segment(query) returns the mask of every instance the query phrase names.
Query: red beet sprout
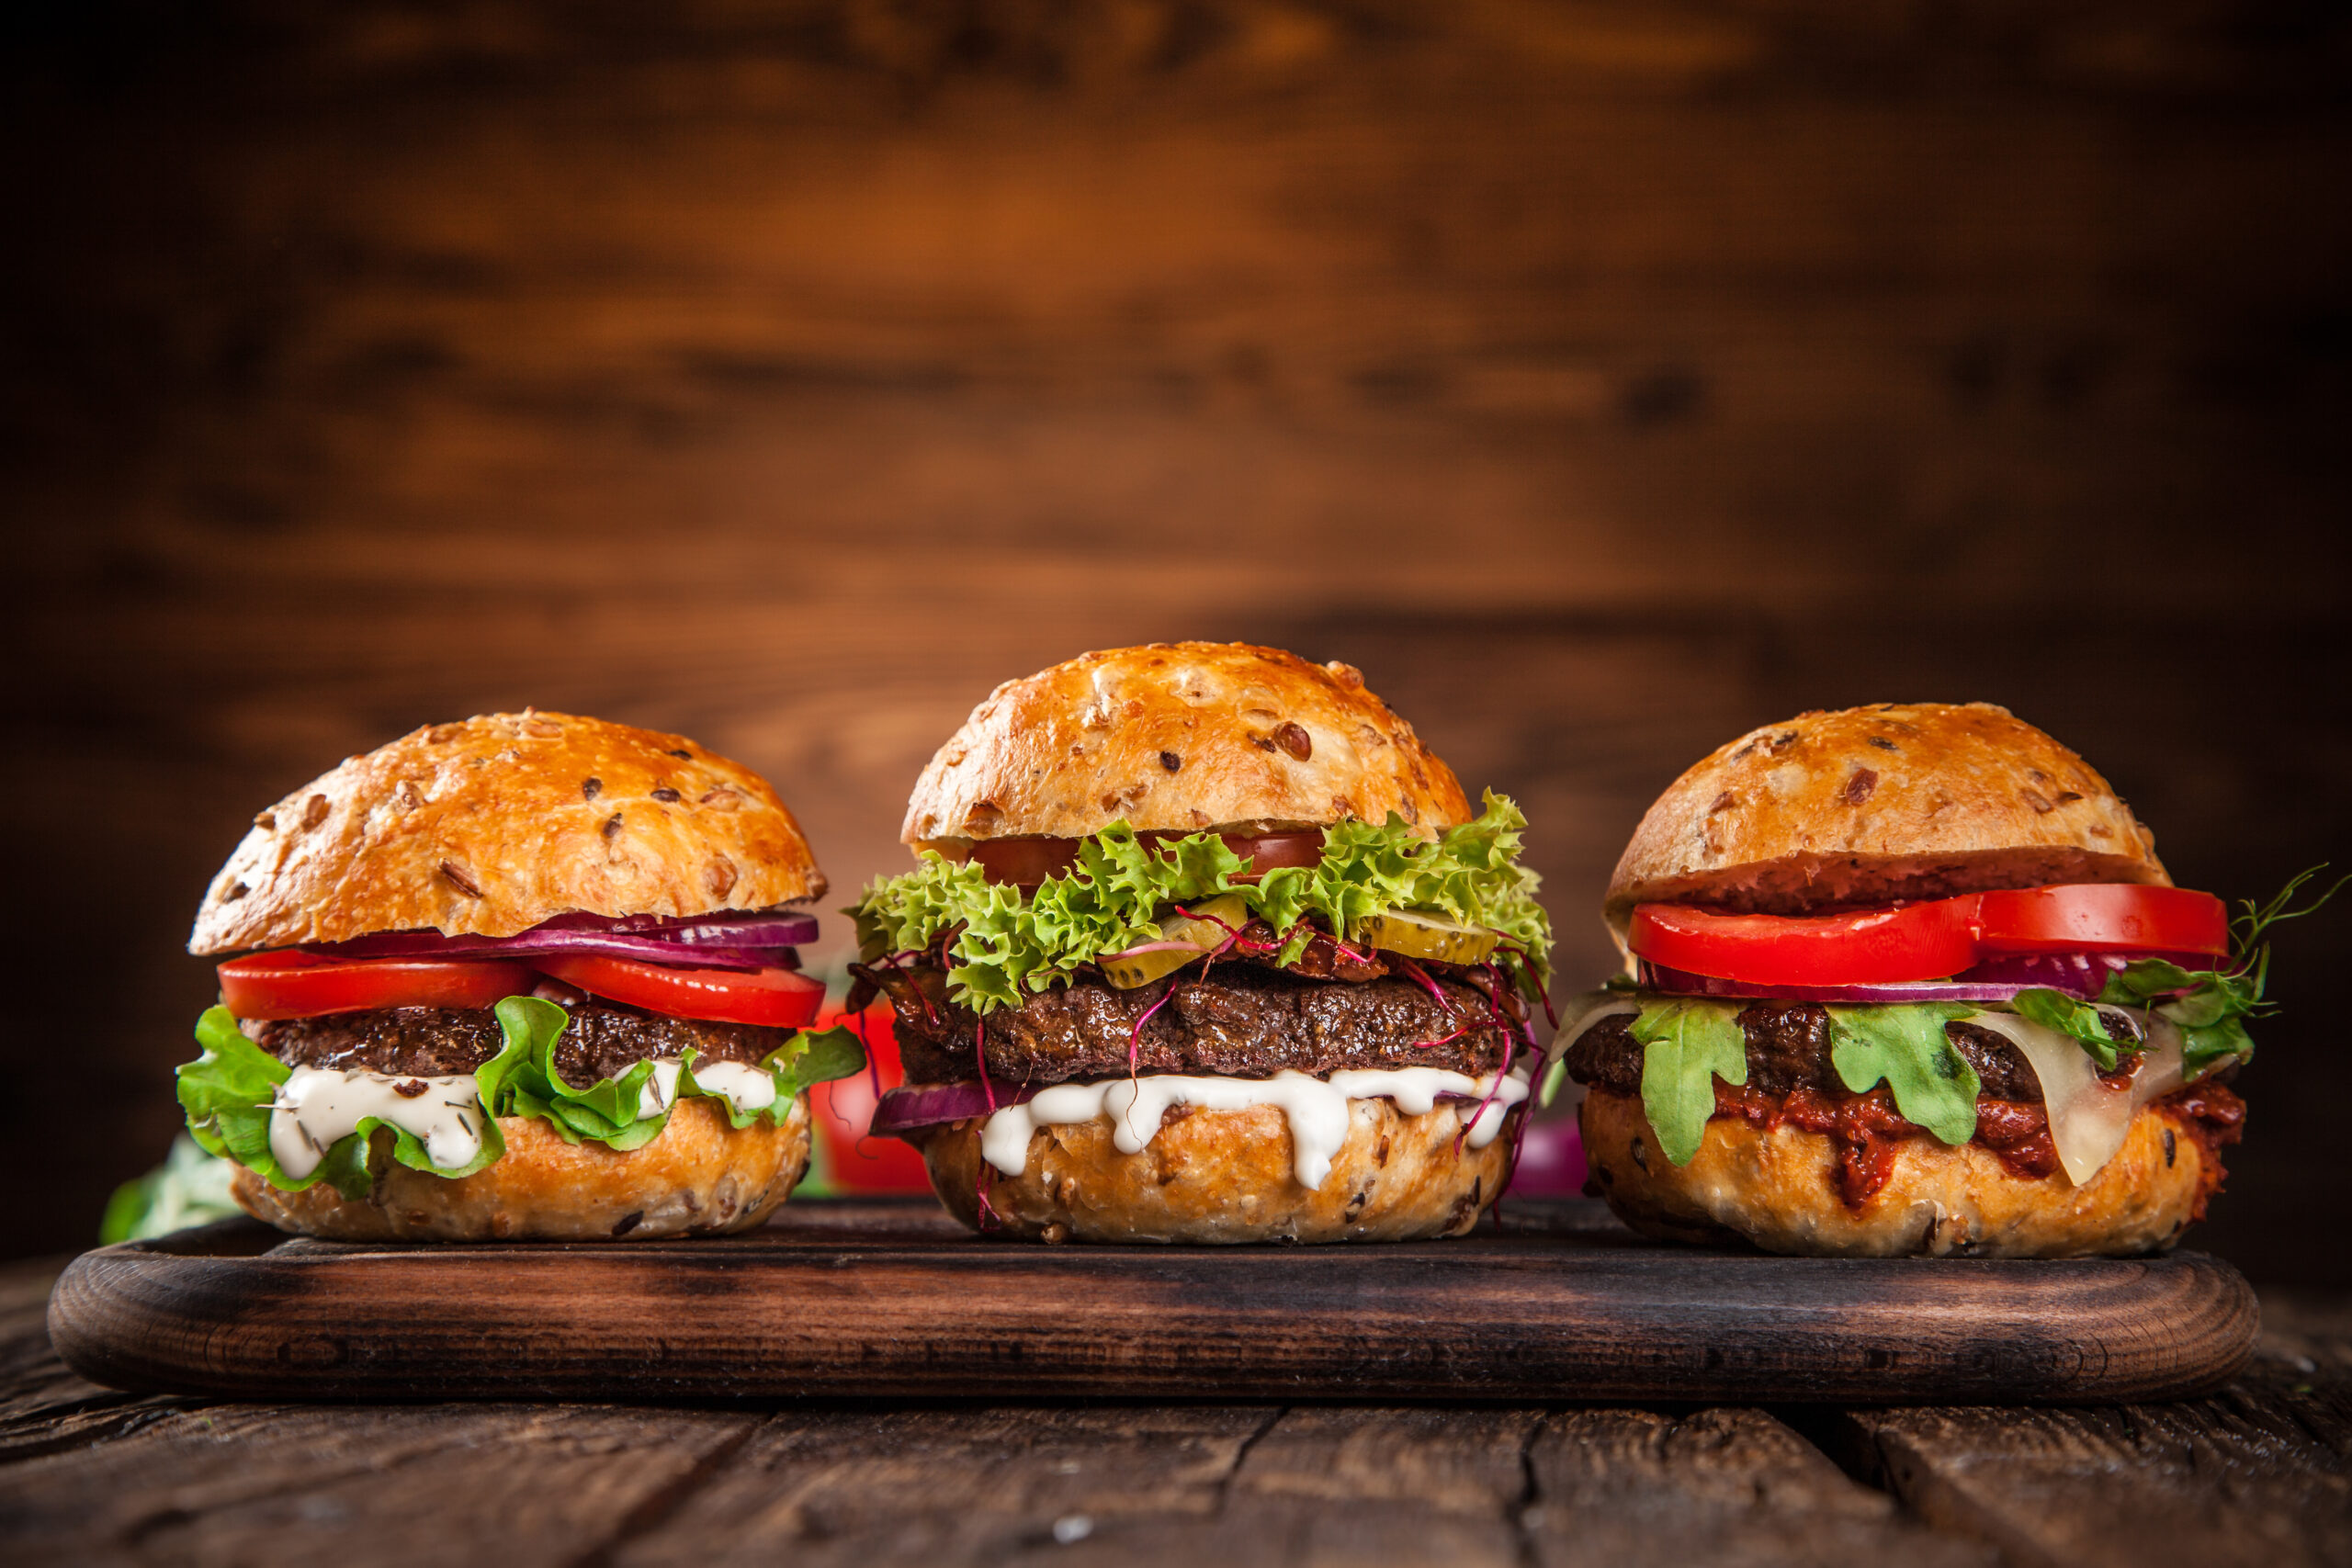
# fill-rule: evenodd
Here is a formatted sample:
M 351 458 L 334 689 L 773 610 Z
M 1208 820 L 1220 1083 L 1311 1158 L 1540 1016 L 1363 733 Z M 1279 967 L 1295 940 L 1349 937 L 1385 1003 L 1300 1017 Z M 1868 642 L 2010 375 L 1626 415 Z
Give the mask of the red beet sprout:
M 985 1020 L 976 1017 L 976 1060 L 979 1077 L 991 1114 L 998 1109 L 985 1058 Z
M 1132 1080 L 1139 1076 L 1140 1034 L 1143 1028 L 1152 1016 L 1171 999 L 1177 988 L 1171 982 L 1161 996 L 1139 1015 L 1131 1028 L 1130 1038 L 1130 1076 Z

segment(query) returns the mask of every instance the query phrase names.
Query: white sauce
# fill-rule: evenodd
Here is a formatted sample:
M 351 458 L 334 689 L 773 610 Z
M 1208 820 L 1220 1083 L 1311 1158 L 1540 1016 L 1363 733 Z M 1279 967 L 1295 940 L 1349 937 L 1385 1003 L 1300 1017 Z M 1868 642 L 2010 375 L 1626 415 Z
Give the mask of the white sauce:
M 1079 1123 L 1107 1116 L 1114 1124 L 1114 1147 L 1122 1154 L 1139 1154 L 1158 1133 L 1165 1111 L 1178 1105 L 1227 1111 L 1271 1103 L 1283 1111 L 1294 1143 L 1294 1175 L 1302 1187 L 1320 1189 L 1350 1129 L 1350 1100 L 1388 1097 L 1405 1114 L 1426 1114 L 1445 1093 L 1487 1102 L 1470 1122 L 1464 1140 L 1472 1148 L 1485 1148 L 1499 1134 L 1507 1110 L 1529 1097 L 1528 1081 L 1521 1076 L 1476 1077 L 1430 1067 L 1339 1071 L 1327 1081 L 1287 1069 L 1266 1080 L 1170 1075 L 1056 1085 L 1021 1104 L 1000 1109 L 988 1118 L 981 1132 L 982 1157 L 1008 1178 L 1023 1174 L 1032 1136 L 1039 1126 Z
M 445 1169 L 460 1168 L 477 1156 L 482 1145 L 483 1121 L 475 1078 L 471 1074 L 421 1077 L 358 1070 L 334 1070 L 300 1066 L 279 1086 L 270 1119 L 270 1150 L 281 1169 L 297 1180 L 313 1173 L 335 1143 L 355 1132 L 360 1121 L 373 1117 L 420 1138 L 432 1163 Z M 424 1084 L 422 1091 L 403 1096 L 395 1085 Z
M 2142 1106 L 2180 1087 L 2183 1077 L 2182 1042 L 2177 1029 L 2168 1020 L 2134 1011 L 2131 1015 L 2149 1032 L 2141 1066 L 2127 1086 L 2110 1087 L 2098 1077 L 2095 1063 L 2080 1044 L 2066 1034 L 2015 1014 L 1981 1010 L 1963 1021 L 1992 1030 L 2015 1043 L 2029 1061 L 2041 1082 L 2053 1145 L 2071 1182 L 2086 1183 L 2120 1150 L 2133 1117 Z
M 694 1076 L 698 1088 L 726 1099 L 740 1115 L 771 1108 L 776 1097 L 774 1077 L 765 1068 L 725 1060 L 697 1064 Z M 641 1119 L 658 1116 L 675 1100 L 682 1060 L 662 1058 L 654 1062 L 654 1070 L 642 1088 L 639 1112 Z

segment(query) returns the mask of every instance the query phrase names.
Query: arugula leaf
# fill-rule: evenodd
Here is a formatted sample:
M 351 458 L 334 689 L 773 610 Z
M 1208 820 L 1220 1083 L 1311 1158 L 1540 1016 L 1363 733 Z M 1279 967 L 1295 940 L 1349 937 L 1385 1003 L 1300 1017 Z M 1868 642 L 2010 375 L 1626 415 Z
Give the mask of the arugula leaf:
M 1859 1095 L 1885 1080 L 1902 1115 L 1929 1131 L 1947 1145 L 1964 1145 L 1973 1134 L 1980 1080 L 1973 1068 L 1951 1043 L 1944 1024 L 1978 1010 L 1962 1003 L 1911 1003 L 1900 1005 L 1828 1006 L 1834 1065 L 1846 1087 Z
M 2052 988 L 2034 987 L 2019 991 L 2011 1000 L 2012 1010 L 2029 1020 L 2058 1031 L 2075 1040 L 2105 1073 L 2117 1067 L 2119 1051 L 2139 1052 L 2143 1043 L 2132 1038 L 2119 1040 L 2109 1033 L 2100 1008 Z
M 1714 1082 L 1717 1077 L 1735 1087 L 1746 1084 L 1747 1075 L 1744 1034 L 1736 1020 L 1744 1002 L 1678 998 L 1646 1005 L 1630 1027 L 1633 1038 L 1644 1047 L 1642 1090 L 1645 1112 L 1662 1150 L 1675 1166 L 1685 1166 L 1695 1156 L 1716 1106 Z
M 928 951 L 949 931 L 962 928 L 948 953 L 951 995 L 983 1014 L 1071 979 L 1080 965 L 1158 937 L 1159 920 L 1170 907 L 1234 893 L 1283 941 L 1279 961 L 1293 963 L 1319 930 L 1347 941 L 1366 917 L 1397 908 L 1419 909 L 1503 933 L 1502 961 L 1532 996 L 1548 970 L 1549 919 L 1534 898 L 1539 878 L 1517 863 L 1525 819 L 1513 802 L 1488 791 L 1479 818 L 1429 838 L 1393 814 L 1385 825 L 1348 821 L 1329 826 L 1317 865 L 1272 869 L 1253 884 L 1233 882 L 1246 865 L 1213 833 L 1148 841 L 1123 821 L 1080 841 L 1073 868 L 1030 891 L 988 883 L 977 862 L 956 866 L 930 851 L 914 872 L 872 883 L 854 907 L 862 954 L 869 962 L 898 953 Z
M 2256 1047 L 2242 1021 L 2267 1015 L 2276 1006 L 2264 1000 L 2271 949 L 2265 939 L 2278 923 L 2310 915 L 2324 906 L 2352 877 L 2340 878 L 2300 908 L 2290 907 L 2296 895 L 2326 867 L 2323 863 L 2297 874 L 2264 905 L 2245 899 L 2231 926 L 2233 967 L 2192 972 L 2166 960 L 2148 959 L 2134 962 L 2109 977 L 2098 999 L 2105 1003 L 2145 1008 L 2177 1025 L 2182 1032 L 2185 1078 L 2193 1082 L 2232 1058 L 2250 1061 Z

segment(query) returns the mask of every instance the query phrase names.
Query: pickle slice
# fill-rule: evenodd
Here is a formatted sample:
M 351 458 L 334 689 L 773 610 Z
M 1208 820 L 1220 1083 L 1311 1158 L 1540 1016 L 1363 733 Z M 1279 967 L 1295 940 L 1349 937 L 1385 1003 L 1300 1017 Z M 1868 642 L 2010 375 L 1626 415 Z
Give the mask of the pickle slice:
M 1404 909 L 1393 909 L 1363 918 L 1354 927 L 1355 942 L 1415 959 L 1468 965 L 1483 962 L 1493 953 L 1500 939 L 1498 933 L 1485 928 L 1464 925 L 1442 917 Z
M 1161 941 L 1192 942 L 1193 950 L 1170 949 L 1098 959 L 1109 983 L 1122 988 L 1136 988 L 1177 970 L 1223 943 L 1231 930 L 1238 930 L 1249 920 L 1247 908 L 1240 894 L 1228 894 L 1193 907 L 1201 914 L 1213 919 L 1193 919 L 1175 912 L 1161 919 Z

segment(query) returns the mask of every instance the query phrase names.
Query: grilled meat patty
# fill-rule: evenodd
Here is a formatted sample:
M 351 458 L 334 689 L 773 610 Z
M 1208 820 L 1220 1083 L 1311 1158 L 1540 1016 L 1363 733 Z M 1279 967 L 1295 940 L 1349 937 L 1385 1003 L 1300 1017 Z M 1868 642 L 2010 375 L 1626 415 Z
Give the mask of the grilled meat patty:
M 1008 1084 L 1042 1084 L 1123 1076 L 1133 1070 L 1262 1078 L 1287 1068 L 1319 1077 L 1345 1068 L 1431 1066 L 1478 1076 L 1496 1070 L 1517 1037 L 1525 1005 L 1508 987 L 1491 1002 L 1485 976 L 1433 975 L 1444 1005 L 1416 981 L 1392 976 L 1356 981 L 1317 980 L 1256 964 L 1217 964 L 1205 977 L 1192 970 L 1129 990 L 1087 977 L 1038 993 L 1019 1008 L 999 1008 L 985 1019 L 986 1065 L 990 1079 Z M 978 1015 L 948 999 L 945 972 L 934 966 L 856 970 L 891 999 L 901 1056 L 909 1083 L 969 1081 L 977 1077 Z M 1498 1004 L 1510 1023 L 1496 1019 Z
M 1737 1015 L 1746 1043 L 1749 1089 L 1774 1096 L 1803 1089 L 1834 1096 L 1848 1092 L 1832 1062 L 1827 1012 L 1818 1004 L 1801 1001 L 1753 1001 Z M 1980 1100 L 2040 1102 L 2042 1091 L 2033 1067 L 2011 1042 L 1992 1031 L 1962 1021 L 1947 1025 L 1947 1037 L 1980 1076 Z M 1566 1055 L 1569 1075 L 1578 1082 L 1636 1096 L 1641 1092 L 1643 1048 L 1631 1035 L 1632 1016 L 1617 1016 L 1600 1021 L 1577 1040 Z M 2109 1027 L 2120 1028 L 2127 1021 L 2119 1014 Z
M 288 1065 L 428 1077 L 473 1072 L 504 1047 L 503 1036 L 491 1010 L 407 1007 L 244 1024 L 245 1032 L 265 1051 Z M 704 1057 L 754 1064 L 792 1038 L 791 1030 L 672 1018 L 594 998 L 564 1003 L 571 1019 L 553 1051 L 557 1071 L 577 1089 L 619 1075 L 647 1057 L 677 1057 L 692 1047 Z

